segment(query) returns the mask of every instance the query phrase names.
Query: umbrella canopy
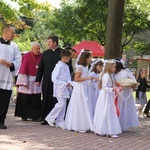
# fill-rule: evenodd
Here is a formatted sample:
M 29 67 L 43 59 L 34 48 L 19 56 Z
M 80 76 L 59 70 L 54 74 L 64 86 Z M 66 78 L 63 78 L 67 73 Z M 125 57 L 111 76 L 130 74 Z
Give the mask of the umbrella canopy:
M 104 47 L 97 42 L 95 41 L 83 41 L 78 44 L 72 47 L 72 48 L 76 50 L 78 56 L 79 52 L 80 54 L 81 49 L 87 49 L 91 51 L 92 51 L 93 58 L 94 57 L 104 57 L 104 53 L 105 53 Z

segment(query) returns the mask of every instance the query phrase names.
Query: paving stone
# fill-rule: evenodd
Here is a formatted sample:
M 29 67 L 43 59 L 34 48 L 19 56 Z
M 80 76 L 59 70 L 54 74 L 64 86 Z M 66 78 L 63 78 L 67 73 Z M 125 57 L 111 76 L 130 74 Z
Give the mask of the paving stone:
M 0 150 L 144 150 L 149 149 L 150 145 L 150 119 L 148 118 L 140 119 L 140 126 L 138 127 L 132 128 L 125 132 L 119 135 L 119 138 L 112 138 L 104 137 L 97 135 L 96 136 L 93 132 L 83 133 L 79 133 L 72 131 L 62 130 L 59 128 L 53 128 L 48 125 L 43 126 L 38 122 L 27 121 L 23 122 L 20 118 L 16 117 L 14 117 L 14 110 L 15 106 L 14 105 L 10 105 L 9 110 L 7 115 L 6 124 L 8 128 L 8 129 L 4 130 L 0 130 Z

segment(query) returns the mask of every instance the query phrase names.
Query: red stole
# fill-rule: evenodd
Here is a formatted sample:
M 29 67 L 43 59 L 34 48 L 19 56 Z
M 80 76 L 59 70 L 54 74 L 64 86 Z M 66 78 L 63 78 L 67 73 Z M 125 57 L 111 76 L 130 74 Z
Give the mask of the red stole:
M 115 90 L 115 101 L 114 101 L 116 109 L 117 116 L 119 117 L 120 113 L 119 109 L 118 108 L 118 92 L 119 91 Z

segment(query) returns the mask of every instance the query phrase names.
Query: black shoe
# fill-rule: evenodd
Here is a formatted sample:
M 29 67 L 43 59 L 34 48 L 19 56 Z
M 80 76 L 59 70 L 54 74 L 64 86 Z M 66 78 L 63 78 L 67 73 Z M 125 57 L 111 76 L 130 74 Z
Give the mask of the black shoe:
M 27 121 L 27 118 L 22 118 L 22 121 Z
M 147 117 L 150 117 L 149 113 L 145 113 Z
M 44 121 L 40 124 L 43 125 L 48 125 L 47 121 Z
M 0 124 L 0 129 L 7 129 L 7 126 L 3 125 L 5 124 Z

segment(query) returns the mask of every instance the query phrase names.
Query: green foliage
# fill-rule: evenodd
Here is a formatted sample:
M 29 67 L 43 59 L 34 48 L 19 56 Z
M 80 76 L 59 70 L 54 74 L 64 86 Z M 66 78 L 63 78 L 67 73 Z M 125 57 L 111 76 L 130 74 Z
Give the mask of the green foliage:
M 106 28 L 105 23 L 106 25 L 107 7 L 107 1 L 98 0 L 89 1 L 91 0 L 88 0 L 84 1 L 74 1 L 70 4 L 69 1 L 65 1 L 61 4 L 62 8 L 54 11 L 53 16 L 53 17 L 50 23 L 53 29 L 58 33 L 59 33 L 62 38 L 62 39 L 65 43 L 66 41 L 70 43 L 74 44 L 78 41 L 85 40 L 83 39 L 89 40 L 93 40 L 100 41 L 101 44 L 104 44 L 105 38 Z
M 2 18 L 3 15 L 3 19 L 9 19 L 7 20 L 12 19 L 13 20 L 17 18 L 16 14 L 16 10 L 15 9 L 11 9 L 6 3 L 1 0 L 0 3 L 0 15 L 1 19 L 0 20 L 3 21 Z
M 29 29 L 26 29 L 23 33 L 19 35 L 19 37 L 14 40 L 17 44 L 21 52 L 30 50 L 30 44 L 32 41 L 36 41 L 36 39 L 34 35 L 34 32 Z
M 145 12 L 138 7 L 129 2 L 127 3 L 126 3 L 124 19 L 123 30 L 123 46 L 125 46 L 132 40 L 135 35 L 147 30 L 148 29 L 150 29 L 150 20 L 148 19 L 149 17 L 149 13 Z
M 17 3 L 18 5 L 18 7 L 17 8 L 13 8 L 7 3 L 3 0 L 1 0 L 0 3 L 0 29 L 6 24 L 10 24 L 15 26 L 17 28 L 27 28 L 27 27 L 23 21 L 21 19 L 22 16 L 25 16 L 29 18 L 34 18 L 36 13 L 34 13 L 43 9 L 47 11 L 48 11 L 49 7 L 49 5 L 47 4 L 40 4 L 35 1 L 37 0 L 10 0 Z
M 28 51 L 30 50 L 30 46 L 31 42 L 29 39 L 24 41 L 20 41 L 20 39 L 18 38 L 16 39 L 15 40 L 15 41 L 17 44 L 19 48 L 19 49 L 21 52 Z
M 137 52 L 138 54 L 143 55 L 150 55 L 150 43 L 146 44 L 145 42 L 141 41 L 137 41 L 135 42 L 134 43 L 133 47 Z
M 79 41 L 84 40 L 93 40 L 97 41 L 103 45 L 105 45 L 106 28 L 107 10 L 108 1 L 100 0 L 74 0 L 71 4 L 70 0 L 63 0 L 61 5 L 62 7 L 61 9 L 57 9 L 53 12 L 53 16 L 50 19 L 49 25 L 54 31 L 56 33 L 60 35 L 62 40 L 67 43 L 71 43 L 73 45 Z M 122 47 L 123 47 L 130 43 L 134 36 L 150 28 L 150 21 L 148 20 L 149 14 L 141 9 L 129 1 L 131 0 L 126 0 L 125 7 L 125 11 L 123 27 L 123 32 Z
M 33 41 L 37 41 L 43 44 L 43 47 L 47 45 L 45 43 L 43 40 L 47 41 L 46 40 L 46 39 L 42 37 L 46 34 L 44 33 L 49 33 L 45 28 L 41 28 L 42 26 L 42 21 L 44 20 L 46 20 L 46 12 L 48 12 L 50 8 L 51 8 L 49 4 L 45 3 L 37 3 L 36 0 L 11 0 L 19 5 L 18 6 L 15 10 L 11 6 L 4 2 L 4 0 L 0 0 L 0 9 L 0 30 L 4 25 L 8 24 L 12 25 L 17 28 L 16 32 L 17 31 L 16 33 L 20 33 L 14 41 L 17 43 L 20 49 L 20 51 L 26 51 L 30 50 L 30 43 Z M 45 15 L 43 20 L 42 19 L 43 16 L 40 19 L 42 20 L 38 20 L 38 15 L 42 10 L 45 14 L 44 15 Z M 33 21 L 35 25 L 35 28 L 30 28 L 33 27 Z M 37 23 L 41 22 L 40 23 L 40 24 Z
M 47 12 L 43 10 L 44 11 L 41 11 L 36 14 L 38 17 L 34 19 L 33 18 L 33 22 L 34 26 L 31 28 L 25 29 L 20 35 L 19 33 L 19 37 L 15 39 L 15 42 L 18 44 L 21 51 L 27 51 L 25 50 L 30 49 L 30 43 L 34 41 L 35 41 L 39 42 L 42 46 L 42 51 L 46 50 L 47 48 L 47 37 L 51 35 L 52 34 L 53 34 L 51 30 L 50 31 L 48 25 L 47 27 L 47 23 L 49 20 L 47 18 Z
M 12 0 L 17 1 L 20 7 L 19 11 L 14 10 L 7 5 L 1 0 L 0 3 L 1 7 L 0 8 L 0 12 L 1 16 L 0 21 L 1 21 L 0 25 L 1 27 L 4 23 L 16 25 L 18 29 L 26 24 L 23 22 L 18 23 L 21 17 L 22 16 L 28 19 L 33 19 L 33 24 L 32 28 L 25 29 L 19 36 L 19 39 L 16 39 L 17 44 L 18 42 L 21 51 L 28 49 L 25 47 L 32 41 L 39 41 L 42 45 L 44 51 L 47 47 L 46 41 L 48 36 L 51 34 L 57 34 L 60 38 L 60 44 L 63 45 L 63 43 L 71 43 L 71 45 L 75 45 L 78 42 L 82 40 L 93 40 L 97 41 L 103 45 L 105 45 L 106 27 L 107 12 L 108 6 L 108 1 L 102 0 L 62 0 L 61 7 L 60 9 L 56 9 L 54 10 L 50 9 L 49 5 L 43 4 L 37 4 L 35 0 Z M 143 0 L 136 2 L 140 0 L 126 0 L 125 9 L 124 21 L 123 26 L 123 34 L 122 45 L 124 49 L 129 49 L 129 43 L 135 39 L 134 37 L 144 31 L 150 28 L 149 14 L 147 9 L 149 5 L 144 5 Z M 130 48 L 137 48 L 137 43 L 134 42 Z M 139 44 L 138 48 L 140 52 L 141 45 Z M 146 0 L 147 4 L 149 3 L 149 0 Z M 143 44 L 146 42 L 142 40 Z M 22 28 L 27 28 L 27 26 Z
M 132 0 L 131 2 L 134 4 L 138 7 L 140 7 L 140 9 L 144 11 L 149 13 L 150 15 L 150 0 Z

